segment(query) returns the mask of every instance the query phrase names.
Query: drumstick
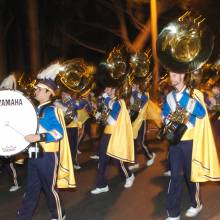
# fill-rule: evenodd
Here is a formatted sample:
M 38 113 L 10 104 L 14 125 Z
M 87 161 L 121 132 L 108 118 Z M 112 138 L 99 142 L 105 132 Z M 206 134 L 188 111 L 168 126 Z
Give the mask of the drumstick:
M 6 126 L 7 126 L 13 130 L 17 133 L 24 137 L 26 135 L 24 135 L 19 131 L 15 128 L 10 125 L 8 120 L 7 122 L 6 120 L 5 125 Z

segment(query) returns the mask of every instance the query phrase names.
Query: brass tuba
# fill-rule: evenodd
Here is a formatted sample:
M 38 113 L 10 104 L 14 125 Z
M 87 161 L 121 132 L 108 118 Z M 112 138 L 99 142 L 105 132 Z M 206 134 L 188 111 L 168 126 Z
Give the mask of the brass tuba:
M 183 73 L 192 72 L 200 68 L 209 58 L 212 52 L 214 44 L 214 38 L 211 32 L 204 22 L 205 19 L 201 15 L 197 17 L 193 17 L 190 11 L 188 11 L 176 20 L 170 23 L 164 28 L 163 28 L 158 37 L 157 44 L 157 53 L 160 61 L 162 65 L 166 70 L 177 73 Z
M 190 11 L 188 11 L 176 20 L 170 23 L 164 28 L 162 30 L 158 37 L 157 42 L 157 51 L 158 57 L 162 65 L 166 70 L 170 72 L 181 73 L 192 73 L 199 69 L 206 63 L 210 56 L 212 52 L 214 44 L 214 38 L 211 32 L 205 24 L 204 21 L 206 19 L 201 16 L 195 17 L 192 16 Z M 164 126 L 163 133 L 167 140 L 172 144 L 176 144 L 180 141 L 182 136 L 187 128 L 186 123 L 188 120 L 188 114 L 184 109 L 177 106 L 176 110 L 170 114 L 166 119 L 170 122 Z M 190 80 L 191 85 L 189 86 L 190 90 L 190 95 L 192 95 L 193 88 L 192 81 L 194 80 Z M 190 74 L 191 77 L 194 74 Z
M 130 68 L 130 71 L 128 76 L 130 83 L 131 86 L 132 84 L 135 79 L 140 80 L 144 80 L 141 82 L 149 84 L 150 80 L 152 79 L 151 64 L 151 60 L 152 56 L 151 49 L 147 49 L 146 51 L 136 53 L 131 55 L 129 64 Z
M 55 80 L 61 89 L 70 93 L 74 93 L 80 96 L 85 96 L 90 92 L 94 85 L 94 78 L 95 68 L 94 66 L 87 63 L 84 59 L 80 58 L 77 58 L 69 60 L 63 62 L 62 65 L 64 67 L 56 76 Z
M 110 52 L 108 56 L 105 64 L 106 66 L 109 70 L 111 78 L 115 80 L 120 80 L 121 84 L 120 93 L 123 98 L 127 97 L 131 93 L 131 89 L 132 85 L 136 79 L 143 80 L 148 84 L 152 78 L 151 69 L 150 71 L 151 59 L 152 56 L 150 48 L 142 52 L 138 52 L 133 54 L 129 53 L 128 49 L 123 45 L 119 45 L 115 47 L 114 47 L 112 51 Z
M 127 72 L 127 59 L 126 59 L 128 52 L 127 53 L 127 48 L 122 44 L 123 45 L 118 45 L 113 48 L 109 53 L 107 56 L 106 61 L 101 64 L 104 64 L 109 71 L 111 78 L 115 80 L 122 79 L 126 76 Z

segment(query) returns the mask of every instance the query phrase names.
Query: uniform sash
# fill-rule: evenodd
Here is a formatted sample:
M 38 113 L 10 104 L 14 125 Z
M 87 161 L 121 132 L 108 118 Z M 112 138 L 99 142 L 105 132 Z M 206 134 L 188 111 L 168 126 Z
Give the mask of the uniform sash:
M 205 104 L 203 95 L 200 91 L 196 90 L 194 90 L 194 95 L 199 101 L 203 106 L 205 109 L 206 113 L 205 117 L 201 119 L 197 118 L 196 119 L 196 123 L 195 123 L 193 143 L 192 162 L 191 181 L 196 182 L 216 181 L 220 181 L 220 166 L 218 158 L 217 152 L 211 127 L 207 111 Z
M 112 157 L 125 162 L 129 162 L 134 163 L 134 149 L 133 136 L 132 127 L 129 114 L 126 107 L 124 100 L 120 100 L 121 108 L 120 112 L 119 114 L 115 125 L 110 138 L 107 150 L 107 154 Z

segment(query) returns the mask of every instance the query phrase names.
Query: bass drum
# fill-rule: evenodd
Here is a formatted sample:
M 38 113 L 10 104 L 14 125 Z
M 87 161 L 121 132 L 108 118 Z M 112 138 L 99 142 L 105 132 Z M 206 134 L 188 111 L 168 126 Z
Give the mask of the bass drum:
M 30 100 L 24 96 L 21 92 L 17 91 L 7 90 L 1 90 L 0 93 L 0 152 L 0 156 L 11 156 L 17 154 L 22 151 L 26 149 L 30 143 L 25 140 L 23 136 L 30 134 L 35 134 L 37 130 L 38 125 L 38 121 L 36 112 L 34 107 Z

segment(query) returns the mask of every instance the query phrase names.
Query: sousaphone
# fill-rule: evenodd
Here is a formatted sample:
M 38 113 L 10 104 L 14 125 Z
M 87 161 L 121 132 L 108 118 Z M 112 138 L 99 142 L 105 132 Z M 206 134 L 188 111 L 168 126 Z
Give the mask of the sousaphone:
M 157 54 L 160 61 L 162 65 L 166 70 L 177 73 L 185 73 L 192 72 L 200 68 L 203 64 L 207 62 L 212 52 L 214 44 L 214 38 L 212 33 L 208 27 L 204 23 L 205 18 L 202 18 L 202 16 L 196 17 L 196 18 L 192 16 L 190 11 L 188 11 L 176 20 L 171 22 L 165 27 L 163 28 L 158 37 L 157 42 Z

